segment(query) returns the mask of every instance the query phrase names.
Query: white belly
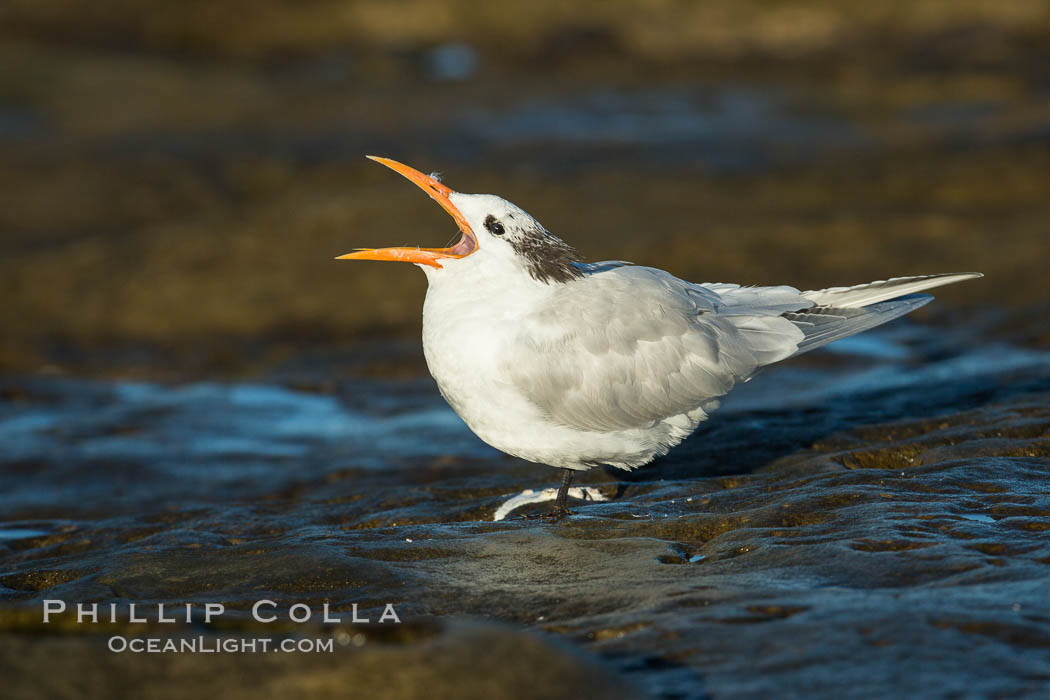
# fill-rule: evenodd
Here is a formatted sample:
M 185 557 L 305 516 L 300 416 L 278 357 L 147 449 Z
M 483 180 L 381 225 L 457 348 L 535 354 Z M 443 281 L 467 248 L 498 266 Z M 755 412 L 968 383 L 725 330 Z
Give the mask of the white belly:
M 526 460 L 563 468 L 584 469 L 603 464 L 629 469 L 646 464 L 689 435 L 708 414 L 699 409 L 687 415 L 671 417 L 651 427 L 607 432 L 579 430 L 552 422 L 511 383 L 504 378 L 501 366 L 514 360 L 514 354 L 527 351 L 518 341 L 521 332 L 516 313 L 523 311 L 510 299 L 472 299 L 470 303 L 448 297 L 431 285 L 424 305 L 423 324 L 423 346 L 428 367 L 444 398 L 477 436 L 490 445 L 506 453 Z

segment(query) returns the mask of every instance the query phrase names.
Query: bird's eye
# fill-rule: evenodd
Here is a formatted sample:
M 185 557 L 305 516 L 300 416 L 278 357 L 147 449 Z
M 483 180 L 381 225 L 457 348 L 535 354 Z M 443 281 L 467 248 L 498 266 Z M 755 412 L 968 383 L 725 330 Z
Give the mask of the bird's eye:
M 505 227 L 490 214 L 485 220 L 484 225 L 488 231 L 495 235 L 502 236 L 505 232 Z

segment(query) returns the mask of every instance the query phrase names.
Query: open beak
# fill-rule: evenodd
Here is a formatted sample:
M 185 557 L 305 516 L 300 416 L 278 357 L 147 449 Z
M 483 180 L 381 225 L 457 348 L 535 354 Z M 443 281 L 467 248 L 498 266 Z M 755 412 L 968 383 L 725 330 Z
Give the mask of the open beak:
M 440 259 L 461 258 L 471 254 L 477 249 L 477 240 L 462 213 L 451 203 L 450 196 L 454 191 L 433 178 L 406 165 L 391 159 L 373 156 L 366 156 L 370 159 L 380 163 L 399 173 L 420 187 L 446 211 L 456 221 L 462 235 L 456 244 L 447 248 L 398 247 L 374 249 L 359 249 L 352 253 L 339 256 L 335 259 L 346 260 L 377 260 L 409 262 L 441 268 Z

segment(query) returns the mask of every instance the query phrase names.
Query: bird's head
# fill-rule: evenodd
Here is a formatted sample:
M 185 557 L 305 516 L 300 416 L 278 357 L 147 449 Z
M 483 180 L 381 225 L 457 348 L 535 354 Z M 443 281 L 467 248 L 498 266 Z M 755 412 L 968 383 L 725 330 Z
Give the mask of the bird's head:
M 458 193 L 434 178 L 392 159 L 367 156 L 396 171 L 420 187 L 450 215 L 459 227 L 460 239 L 448 248 L 399 247 L 357 250 L 336 259 L 400 261 L 418 264 L 431 274 L 436 270 L 444 270 L 450 273 L 467 269 L 510 270 L 525 272 L 535 281 L 547 284 L 570 281 L 583 275 L 574 249 L 549 232 L 530 215 L 519 207 L 495 195 Z

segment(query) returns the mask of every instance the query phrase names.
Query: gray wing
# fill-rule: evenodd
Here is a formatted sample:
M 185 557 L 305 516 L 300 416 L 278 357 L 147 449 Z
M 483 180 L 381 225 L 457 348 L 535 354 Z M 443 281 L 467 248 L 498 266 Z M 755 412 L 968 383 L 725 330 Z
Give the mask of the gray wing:
M 552 421 L 581 430 L 606 431 L 649 427 L 660 421 L 694 411 L 712 399 L 726 394 L 736 382 L 747 379 L 760 367 L 793 355 L 805 336 L 798 326 L 782 316 L 814 305 L 790 287 L 744 288 L 733 285 L 693 285 L 658 269 L 632 267 L 607 267 L 582 279 L 559 286 L 549 301 L 525 319 L 505 370 L 518 389 Z

